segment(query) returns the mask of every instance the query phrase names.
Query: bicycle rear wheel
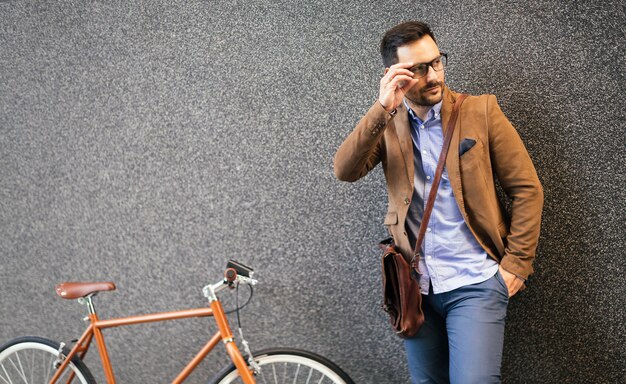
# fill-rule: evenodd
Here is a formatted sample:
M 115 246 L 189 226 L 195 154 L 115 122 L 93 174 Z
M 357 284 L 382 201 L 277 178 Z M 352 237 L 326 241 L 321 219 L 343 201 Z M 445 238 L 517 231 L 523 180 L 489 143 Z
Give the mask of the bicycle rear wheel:
M 261 367 L 261 371 L 256 377 L 258 383 L 292 383 L 296 384 L 315 383 L 355 384 L 350 377 L 335 364 L 326 358 L 310 352 L 296 349 L 267 349 L 253 354 L 257 363 Z M 243 383 L 234 365 L 231 364 L 218 373 L 212 383 L 222 384 Z
M 12 340 L 0 347 L 0 383 L 48 383 L 56 371 L 55 363 L 58 357 L 59 343 L 44 338 L 28 336 Z M 57 383 L 66 383 L 72 372 L 76 375 L 72 382 L 84 384 L 95 384 L 95 380 L 89 370 L 78 357 L 74 357 Z M 64 355 L 70 352 L 64 349 Z

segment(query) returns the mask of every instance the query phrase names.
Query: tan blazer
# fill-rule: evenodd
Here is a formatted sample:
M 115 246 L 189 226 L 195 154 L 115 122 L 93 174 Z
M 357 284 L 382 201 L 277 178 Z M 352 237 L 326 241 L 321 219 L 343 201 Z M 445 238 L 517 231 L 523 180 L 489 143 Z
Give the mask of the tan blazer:
M 465 221 L 479 243 L 492 258 L 499 262 L 505 270 L 525 279 L 533 272 L 532 263 L 534 259 L 539 236 L 543 198 L 543 191 L 531 160 L 517 132 L 501 111 L 494 95 L 469 96 L 463 103 L 446 160 L 446 168 L 455 197 Z M 411 257 L 414 244 L 409 244 L 405 223 L 413 190 L 414 169 L 413 148 L 407 110 L 402 103 L 393 118 L 377 101 L 369 110 L 338 149 L 334 161 L 334 170 L 338 179 L 351 182 L 360 179 L 381 161 L 387 183 L 389 206 L 384 221 L 398 248 L 407 258 Z M 458 94 L 445 87 L 441 111 L 442 125 L 445 134 L 452 108 Z M 512 216 L 508 217 L 497 197 L 494 182 L 494 174 L 511 201 Z M 459 145 L 466 138 L 475 140 L 475 145 L 459 157 Z

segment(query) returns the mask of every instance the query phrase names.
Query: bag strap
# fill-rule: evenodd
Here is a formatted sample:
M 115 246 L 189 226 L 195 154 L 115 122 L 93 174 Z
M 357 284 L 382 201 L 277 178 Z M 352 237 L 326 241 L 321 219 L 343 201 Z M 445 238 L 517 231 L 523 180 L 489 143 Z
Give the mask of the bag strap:
M 466 94 L 460 94 L 456 99 L 448 125 L 444 141 L 438 161 L 432 187 L 430 191 L 425 209 L 422 218 L 412 260 L 411 261 L 411 267 L 415 274 L 419 275 L 418 268 L 419 254 L 426 230 L 434 204 L 444 167 L 451 140 L 456 124 L 461 104 L 468 95 Z

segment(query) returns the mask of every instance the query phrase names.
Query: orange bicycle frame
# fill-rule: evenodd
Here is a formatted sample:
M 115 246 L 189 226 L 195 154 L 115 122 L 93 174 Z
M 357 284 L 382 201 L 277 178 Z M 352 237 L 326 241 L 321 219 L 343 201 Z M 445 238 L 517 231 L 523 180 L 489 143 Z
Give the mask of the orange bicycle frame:
M 176 384 L 182 383 L 205 357 L 210 353 L 220 340 L 224 343 L 230 357 L 245 384 L 255 384 L 256 381 L 252 372 L 245 361 L 235 342 L 223 308 L 218 299 L 210 303 L 210 308 L 203 308 L 168 312 L 104 320 L 100 320 L 94 310 L 90 312 L 89 317 L 90 323 L 86 330 L 59 367 L 49 384 L 55 384 L 73 357 L 78 356 L 81 360 L 85 356 L 94 337 L 96 341 L 96 345 L 101 359 L 104 373 L 108 384 L 115 384 L 115 378 L 102 332 L 103 329 L 129 325 L 173 320 L 200 317 L 214 316 L 218 330 L 206 344 L 187 365 L 171 383 Z M 72 381 L 74 374 L 69 377 L 68 382 Z M 91 298 L 87 298 L 91 307 Z

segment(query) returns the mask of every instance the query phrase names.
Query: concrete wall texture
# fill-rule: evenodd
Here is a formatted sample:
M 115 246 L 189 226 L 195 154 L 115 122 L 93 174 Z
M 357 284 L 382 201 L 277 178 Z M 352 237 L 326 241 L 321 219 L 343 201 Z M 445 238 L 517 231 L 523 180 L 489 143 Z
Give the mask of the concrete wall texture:
M 113 280 L 119 290 L 97 296 L 96 306 L 103 318 L 204 306 L 201 287 L 219 278 L 227 259 L 234 258 L 257 268 L 260 281 L 253 301 L 241 314 L 253 350 L 278 345 L 314 350 L 337 362 L 359 383 L 407 383 L 409 379 L 401 342 L 389 329 L 381 305 L 380 255 L 373 245 L 387 235 L 382 220 L 386 207 L 386 193 L 380 168 L 355 185 L 336 181 L 332 171 L 332 154 L 377 96 L 382 67 L 377 48 L 384 30 L 404 20 L 417 19 L 431 23 L 442 49 L 450 54 L 447 83 L 459 92 L 496 94 L 502 108 L 524 139 L 546 192 L 541 241 L 529 288 L 511 301 L 507 320 L 503 368 L 504 383 L 617 383 L 626 381 L 624 250 L 625 154 L 624 59 L 626 19 L 622 1 L 378 1 L 198 0 L 192 1 L 0 1 L 0 342 L 28 333 L 68 342 L 82 331 L 84 307 L 55 297 L 54 284 L 63 281 Z M 216 328 L 203 319 L 109 330 L 105 333 L 119 383 L 169 382 Z M 212 355 L 189 380 L 202 384 L 226 359 Z M 93 352 L 86 361 L 97 378 L 104 378 Z M 232 295 L 225 295 L 226 306 L 235 304 Z

